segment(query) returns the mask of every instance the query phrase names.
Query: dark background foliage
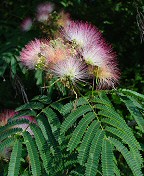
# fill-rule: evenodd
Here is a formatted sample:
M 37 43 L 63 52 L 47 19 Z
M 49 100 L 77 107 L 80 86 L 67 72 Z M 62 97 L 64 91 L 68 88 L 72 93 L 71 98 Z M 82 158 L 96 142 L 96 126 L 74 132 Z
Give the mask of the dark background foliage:
M 70 14 L 72 19 L 77 20 L 87 21 L 93 24 L 99 28 L 102 32 L 107 41 L 112 45 L 117 54 L 118 61 L 121 72 L 121 78 L 118 88 L 126 88 L 134 90 L 144 94 L 144 76 L 143 53 L 143 43 L 141 43 L 140 32 L 137 23 L 136 16 L 138 15 L 138 11 L 143 13 L 144 9 L 144 5 L 141 1 L 123 0 L 64 0 L 56 1 L 58 0 L 53 0 L 56 6 L 56 9 L 60 10 L 63 9 Z M 0 109 L 9 108 L 14 108 L 18 106 L 24 102 L 23 93 L 24 89 L 26 93 L 29 100 L 34 96 L 41 93 L 41 89 L 37 85 L 36 78 L 35 80 L 36 75 L 31 71 L 28 72 L 23 68 L 17 64 L 15 64 L 19 59 L 19 53 L 22 47 L 29 41 L 37 37 L 41 37 L 40 31 L 33 29 L 28 32 L 22 32 L 20 29 L 20 25 L 23 19 L 29 16 L 34 18 L 36 6 L 40 3 L 45 2 L 40 0 L 30 1 L 19 0 L 15 1 L 9 0 L 5 0 L 0 3 L 0 12 L 1 16 L 0 21 L 0 41 L 1 45 L 0 50 L 0 76 Z

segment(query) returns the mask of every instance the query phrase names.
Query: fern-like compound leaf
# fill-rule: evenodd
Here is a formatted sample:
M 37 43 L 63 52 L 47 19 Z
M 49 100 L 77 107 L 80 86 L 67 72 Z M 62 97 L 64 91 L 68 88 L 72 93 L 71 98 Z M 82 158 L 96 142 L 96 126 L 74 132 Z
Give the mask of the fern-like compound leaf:
M 39 116 L 37 120 L 39 126 L 42 132 L 44 137 L 49 145 L 50 145 L 53 152 L 53 155 L 57 158 L 61 159 L 61 152 L 59 146 L 59 144 L 55 137 L 53 133 L 50 125 L 47 118 L 44 116 Z
M 92 109 L 90 105 L 84 105 L 79 107 L 69 115 L 64 121 L 61 126 L 61 134 L 66 132 L 73 124 L 77 119 L 86 113 L 90 111 L 92 111 Z
M 76 108 L 80 106 L 89 104 L 89 103 L 86 97 L 83 98 L 82 96 L 81 98 L 77 99 L 74 101 L 66 104 L 62 107 L 61 111 L 60 111 L 63 116 L 68 115 L 71 111 L 76 109 Z
M 10 138 L 6 138 L 4 141 L 0 142 L 0 152 L 4 150 L 6 148 L 13 145 L 14 141 L 14 138 L 12 137 L 8 137 Z
M 121 99 L 125 104 L 127 108 L 134 118 L 138 125 L 140 130 L 143 132 L 144 132 L 144 117 L 139 110 L 134 104 L 134 103 L 130 98 L 123 96 L 121 96 Z
M 99 160 L 101 152 L 102 146 L 102 142 L 104 137 L 104 133 L 105 134 L 103 130 L 99 129 L 96 133 L 92 141 L 90 149 L 89 154 L 88 160 L 86 164 L 86 171 L 85 175 L 88 176 L 96 176 L 98 166 L 99 162 Z
M 139 162 L 137 162 L 129 150 L 119 141 L 118 140 L 111 137 L 109 139 L 111 143 L 115 146 L 118 151 L 121 152 L 121 153 L 125 159 L 130 168 L 133 173 L 134 176 L 143 176 L 141 169 L 141 165 L 140 167 Z
M 136 144 L 134 139 L 134 142 L 132 137 L 131 139 L 128 134 L 123 131 L 117 129 L 113 127 L 108 127 L 108 126 L 105 128 L 106 130 L 107 131 L 118 137 L 125 143 L 129 145 L 129 147 L 133 149 L 134 150 L 140 150 L 141 148 L 140 144 L 137 142 Z
M 90 126 L 89 125 L 88 129 L 85 134 L 82 141 L 80 146 L 78 150 L 79 152 L 78 159 L 80 164 L 83 165 L 84 165 L 87 160 L 89 152 L 89 151 L 91 144 L 92 141 L 96 133 L 100 126 L 100 123 L 96 120 L 94 120 Z
M 34 138 L 26 131 L 23 132 L 24 141 L 26 145 L 29 157 L 30 157 L 30 159 L 32 174 L 34 176 L 41 176 L 41 169 L 39 155 L 36 145 Z
M 45 108 L 41 111 L 46 115 L 50 125 L 53 133 L 56 138 L 57 139 L 58 139 L 60 131 L 60 125 L 61 125 L 56 113 L 50 108 L 48 107 Z
M 28 103 L 27 103 L 17 108 L 16 111 L 24 110 L 31 109 L 29 110 L 34 109 L 39 109 L 37 110 L 42 109 L 43 109 L 44 106 L 43 103 L 37 102 L 30 102 Z
M 22 151 L 22 144 L 20 140 L 16 140 L 14 144 L 10 159 L 10 161 L 8 169 L 8 176 L 18 176 L 20 167 L 20 162 Z
M 90 113 L 87 113 L 79 123 L 78 125 L 74 131 L 70 140 L 68 144 L 68 150 L 73 151 L 77 146 L 80 142 L 81 139 L 84 134 L 84 131 L 85 133 L 87 126 L 88 128 L 89 123 L 93 121 L 92 120 L 95 118 L 95 114 L 92 112 L 88 112 Z
M 40 129 L 41 128 L 38 128 L 35 124 L 31 124 L 30 127 L 34 134 L 35 139 L 36 143 L 37 146 L 42 160 L 43 161 L 43 165 L 47 174 L 50 174 L 51 169 L 54 169 L 51 166 L 51 158 L 50 151 L 50 147 L 47 143 L 47 142 L 44 137 Z
M 126 89 L 120 89 L 119 92 L 121 92 L 125 94 L 125 95 L 129 95 L 140 99 L 143 100 L 144 100 L 144 95 L 132 90 Z
M 103 176 L 114 176 L 114 163 L 113 159 L 114 157 L 113 152 L 113 148 L 111 144 L 108 140 L 104 138 L 103 141 L 102 148 L 102 152 L 101 156 L 102 160 L 102 168 Z
M 22 129 L 20 128 L 11 128 L 13 129 L 9 129 L 5 132 L 0 134 L 0 142 L 9 137 L 17 133 L 23 132 L 22 131 Z

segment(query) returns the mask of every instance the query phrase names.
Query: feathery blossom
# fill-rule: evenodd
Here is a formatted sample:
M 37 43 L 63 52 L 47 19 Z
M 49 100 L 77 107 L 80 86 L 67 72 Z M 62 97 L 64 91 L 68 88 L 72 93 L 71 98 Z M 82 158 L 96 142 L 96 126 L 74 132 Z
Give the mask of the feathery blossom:
M 57 23 L 58 25 L 64 27 L 64 28 L 68 26 L 70 24 L 71 20 L 70 19 L 70 15 L 69 14 L 64 12 L 65 11 L 61 11 L 59 14 L 59 19 L 58 17 Z
M 42 41 L 38 39 L 34 39 L 36 40 L 32 41 L 25 46 L 25 49 L 24 47 L 20 54 L 20 59 L 24 65 L 28 67 L 30 69 L 34 69 L 36 67 L 40 68 L 44 66 L 45 60 L 45 58 L 41 53 L 42 48 L 46 47 L 44 46 L 47 45 L 46 41 Z
M 45 2 L 40 4 L 37 6 L 37 13 L 41 14 L 42 13 L 48 13 L 48 14 L 52 12 L 54 9 L 54 4 L 53 4 L 49 2 Z
M 21 26 L 20 26 L 22 31 L 26 31 L 26 32 L 30 30 L 32 26 L 32 22 L 33 23 L 31 18 L 29 17 L 25 19 L 24 19 L 21 24 Z
M 82 47 L 87 47 L 95 43 L 96 42 L 98 43 L 101 37 L 101 34 L 96 27 L 95 27 L 90 24 L 81 22 L 77 22 L 71 21 L 69 25 L 64 28 L 63 34 L 66 39 L 72 42 L 75 42 L 79 47 L 84 48 Z
M 55 39 L 57 40 L 50 40 L 49 45 L 47 45 L 45 49 L 44 49 L 42 54 L 46 57 L 46 60 L 47 64 L 60 62 L 60 61 L 64 60 L 72 54 L 72 52 L 73 52 L 69 46 L 70 45 L 65 44 L 63 40 L 60 38 Z
M 85 64 L 76 58 L 74 58 L 70 57 L 72 58 L 67 58 L 67 59 L 57 63 L 53 66 L 52 70 L 53 74 L 62 79 L 66 80 L 67 78 L 74 83 L 74 82 L 81 81 L 87 78 L 88 77 L 87 74 L 87 69 Z
M 98 81 L 98 83 L 97 88 L 100 89 L 107 88 L 111 88 L 109 87 L 115 88 L 115 85 L 118 83 L 120 75 L 119 68 L 118 70 L 116 62 L 114 63 L 113 61 L 113 64 L 108 64 L 101 67 L 89 67 L 89 73 L 95 76 Z
M 38 13 L 36 16 L 37 21 L 42 22 L 44 22 L 48 20 L 49 16 L 50 15 L 46 12 L 42 12 L 44 13 Z
M 0 114 L 0 126 L 3 126 L 7 124 L 8 119 L 12 118 L 15 114 L 16 116 L 16 112 L 13 110 L 5 109 L 7 110 L 5 110 L 1 113 Z
M 93 46 L 91 47 L 92 46 L 88 47 L 82 50 L 81 55 L 82 53 L 83 58 L 88 65 L 97 66 L 101 67 L 99 66 L 101 66 L 106 62 L 107 58 L 105 54 L 104 49 L 98 46 Z

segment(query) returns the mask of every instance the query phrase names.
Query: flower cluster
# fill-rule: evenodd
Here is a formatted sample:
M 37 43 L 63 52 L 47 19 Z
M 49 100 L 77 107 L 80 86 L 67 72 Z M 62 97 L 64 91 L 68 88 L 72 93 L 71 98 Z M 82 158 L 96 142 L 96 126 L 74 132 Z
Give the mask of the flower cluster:
M 116 54 L 112 51 L 112 47 L 106 43 L 99 30 L 94 26 L 88 23 L 79 22 L 75 21 L 69 21 L 62 29 L 58 38 L 52 40 L 36 39 L 25 46 L 20 54 L 20 58 L 22 62 L 27 68 L 32 69 L 38 69 L 36 68 L 42 69 L 48 73 L 59 79 L 62 83 L 66 83 L 66 82 L 75 84 L 80 81 L 85 81 L 87 82 L 93 80 L 96 84 L 96 88 L 108 88 L 112 87 L 113 88 L 118 81 L 120 75 L 116 60 Z

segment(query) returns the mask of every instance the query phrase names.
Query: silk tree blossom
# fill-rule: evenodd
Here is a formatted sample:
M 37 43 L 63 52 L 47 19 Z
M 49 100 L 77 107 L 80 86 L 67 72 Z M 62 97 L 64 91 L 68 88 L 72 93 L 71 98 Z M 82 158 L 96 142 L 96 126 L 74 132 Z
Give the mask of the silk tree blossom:
M 34 69 L 35 67 L 38 68 L 42 68 L 44 65 L 46 58 L 41 54 L 43 47 L 44 49 L 47 44 L 47 41 L 36 39 L 33 41 L 32 41 L 26 45 L 23 49 L 20 54 L 20 59 L 22 63 L 30 69 Z
M 36 16 L 37 21 L 42 22 L 44 22 L 48 20 L 49 16 L 49 14 L 45 12 L 41 13 L 38 13 Z
M 46 47 L 43 52 L 44 52 L 43 55 L 45 55 L 46 59 L 46 64 L 48 65 L 50 64 L 54 64 L 61 61 L 66 59 L 71 56 L 71 55 L 75 53 L 74 49 L 72 49 L 69 45 L 69 44 L 64 43 L 64 40 L 60 38 L 55 39 L 57 40 L 50 40 L 48 45 Z
M 89 45 L 94 45 L 96 41 L 97 43 L 99 42 L 101 38 L 101 34 L 96 27 L 95 27 L 90 24 L 81 22 L 77 22 L 71 21 L 70 24 L 65 27 L 63 33 L 64 37 L 68 40 L 75 43 L 80 47 L 83 48 L 91 46 Z
M 25 19 L 24 19 L 21 24 L 21 26 L 20 26 L 22 31 L 26 31 L 26 32 L 30 30 L 32 26 L 32 22 L 33 23 L 31 18 L 29 17 Z
M 103 65 L 104 65 L 104 64 L 107 60 L 107 56 L 104 51 L 104 49 L 98 46 L 91 46 L 93 47 L 88 47 L 82 50 L 81 55 L 82 53 L 83 58 L 88 65 L 96 66 L 100 66 L 99 67 Z
M 6 122 L 15 115 L 16 115 L 15 111 L 13 110 L 8 109 L 4 110 L 1 114 L 0 112 L 0 126 L 4 126 L 8 123 Z
M 74 58 L 70 57 L 72 58 L 67 58 L 67 59 L 57 63 L 53 66 L 52 70 L 53 74 L 60 78 L 62 80 L 67 80 L 67 79 L 74 83 L 78 81 L 81 81 L 87 78 L 88 77 L 87 73 L 87 69 L 85 64 L 76 58 Z
M 50 14 L 54 9 L 54 4 L 48 2 L 44 2 L 46 3 L 39 4 L 37 8 L 37 12 L 36 17 L 37 21 L 42 22 L 44 22 L 48 20 Z
M 54 4 L 53 4 L 49 2 L 45 2 L 40 4 L 37 6 L 37 13 L 41 14 L 42 13 L 51 13 L 54 9 Z
M 117 67 L 116 61 L 115 64 L 113 61 L 113 64 L 108 65 L 110 64 L 108 64 L 101 67 L 89 67 L 89 73 L 95 76 L 95 77 L 97 81 L 97 88 L 100 89 L 107 88 L 111 88 L 109 87 L 115 88 L 115 86 L 118 82 L 120 77 L 120 73 L 118 68 Z

